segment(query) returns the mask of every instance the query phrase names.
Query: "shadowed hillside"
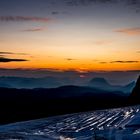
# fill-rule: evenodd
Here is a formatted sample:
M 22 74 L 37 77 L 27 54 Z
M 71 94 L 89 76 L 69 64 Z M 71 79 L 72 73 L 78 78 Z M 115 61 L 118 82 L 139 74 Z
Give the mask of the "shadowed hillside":
M 62 86 L 64 87 L 45 89 L 24 89 L 4 88 L 0 88 L 0 119 L 0 123 L 4 123 L 16 121 L 27 120 L 39 118 L 56 115 L 63 114 L 93 110 L 106 108 L 117 107 L 123 105 L 127 104 L 126 103 L 127 96 L 122 92 L 117 91 L 111 92 L 106 91 L 88 87 L 72 86 Z
M 130 96 L 130 100 L 134 103 L 139 103 L 140 105 L 140 75 L 136 83 L 136 85 L 133 90 L 131 95 Z

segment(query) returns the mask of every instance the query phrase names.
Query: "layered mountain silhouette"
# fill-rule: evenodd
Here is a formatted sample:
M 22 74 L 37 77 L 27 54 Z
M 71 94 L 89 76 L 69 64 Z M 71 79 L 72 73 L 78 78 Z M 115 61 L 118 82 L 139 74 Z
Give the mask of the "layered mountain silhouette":
M 103 78 L 93 78 L 89 83 L 89 85 L 97 87 L 101 88 L 99 87 L 109 87 L 111 85 L 107 82 L 108 81 Z
M 84 86 L 76 86 L 70 85 L 66 86 L 62 86 L 55 88 L 40 88 L 28 89 L 6 88 L 0 88 L 0 124 L 5 123 L 34 119 L 63 114 L 86 111 L 101 109 L 116 107 L 126 106 L 128 105 L 140 103 L 139 101 L 140 93 L 140 76 L 133 91 L 131 95 L 127 94 L 121 91 L 111 91 L 107 90 L 99 89 L 101 87 L 106 87 L 110 86 L 108 82 L 104 79 L 97 78 L 92 80 L 91 83 L 97 86 L 99 88 Z M 127 86 L 129 87 L 130 86 L 131 88 L 131 84 Z M 133 99 L 138 99 L 136 100 Z M 132 102 L 129 101 L 134 101 Z
M 10 88 L 11 86 L 5 83 L 1 83 L 0 81 L 0 87 Z
M 4 88 L 0 88 L 0 123 L 5 123 L 17 121 L 27 120 L 39 118 L 56 115 L 63 114 L 78 112 L 85 111 L 100 109 L 114 107 L 124 104 L 124 100 L 128 97 L 122 92 L 116 91 L 110 92 L 89 87 L 71 86 L 61 86 L 63 87 L 53 88 L 44 89 L 42 88 L 30 89 L 26 89 Z
M 140 105 L 140 75 L 136 83 L 136 85 L 133 90 L 131 95 L 130 96 L 130 101 L 131 99 L 133 103 L 139 103 Z
M 88 86 L 104 90 L 111 91 L 121 91 L 125 93 L 131 93 L 131 92 L 135 85 L 135 81 L 133 81 L 130 83 L 124 86 L 116 85 L 112 85 L 104 78 L 100 78 L 96 77 L 98 78 L 93 78 L 93 79 L 89 81 Z
M 135 85 L 135 83 L 134 81 L 124 86 L 116 85 L 111 85 L 106 79 L 102 78 L 94 78 L 87 83 L 85 83 L 80 79 L 74 79 L 64 78 L 52 77 L 34 78 L 16 77 L 6 77 L 2 76 L 4 77 L 0 77 L 0 87 L 18 88 L 50 88 L 54 88 L 66 85 L 72 85 L 70 84 L 81 86 L 88 86 L 99 89 L 103 90 L 112 91 L 121 91 L 125 93 L 131 93 L 131 92 Z M 79 81 L 81 82 L 76 82 Z
M 43 88 L 47 87 L 51 88 L 55 87 L 62 86 L 64 82 L 65 82 L 67 81 L 63 79 L 59 79 L 54 77 L 49 77 L 37 78 L 33 78 L 17 77 L 6 77 L 2 76 L 4 77 L 0 77 L 0 87 L 5 87 L 20 88 L 39 88 L 39 87 Z M 69 82 L 68 83 L 69 85 Z

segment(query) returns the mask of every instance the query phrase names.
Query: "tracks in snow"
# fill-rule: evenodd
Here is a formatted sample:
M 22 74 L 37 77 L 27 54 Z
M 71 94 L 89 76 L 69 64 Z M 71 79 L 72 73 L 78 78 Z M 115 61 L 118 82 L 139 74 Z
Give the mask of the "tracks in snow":
M 130 107 L 121 108 L 105 110 L 98 111 L 81 113 L 73 114 L 62 116 L 54 117 L 50 118 L 31 121 L 13 124 L 9 125 L 1 126 L 0 129 L 0 140 L 1 138 L 4 140 L 4 138 L 11 140 L 14 135 L 14 139 L 18 135 L 17 140 L 19 139 L 20 140 L 28 138 L 30 140 L 29 138 L 35 138 L 39 140 L 48 139 L 64 139 L 64 137 L 68 137 L 72 139 L 87 139 L 85 138 L 91 139 L 91 138 L 96 131 L 105 131 L 109 129 L 121 129 L 125 128 L 125 125 L 129 123 L 134 116 L 139 112 L 139 106 L 134 106 Z

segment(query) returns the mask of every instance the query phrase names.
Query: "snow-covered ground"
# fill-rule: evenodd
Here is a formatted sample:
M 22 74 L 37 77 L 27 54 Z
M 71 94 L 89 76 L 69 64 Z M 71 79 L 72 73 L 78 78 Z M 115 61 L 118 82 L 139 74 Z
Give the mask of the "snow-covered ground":
M 79 113 L 67 115 L 53 117 L 41 119 L 17 123 L 0 126 L 0 140 L 140 140 L 140 106 L 133 106 L 129 107 L 113 109 L 96 111 L 91 112 Z

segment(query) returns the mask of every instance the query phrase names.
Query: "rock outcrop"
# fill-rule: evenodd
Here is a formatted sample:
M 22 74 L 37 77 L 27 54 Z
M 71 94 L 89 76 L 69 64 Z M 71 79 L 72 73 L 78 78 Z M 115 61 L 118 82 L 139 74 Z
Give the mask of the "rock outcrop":
M 140 75 L 136 83 L 136 85 L 133 90 L 130 96 L 130 100 L 134 103 L 140 103 Z

